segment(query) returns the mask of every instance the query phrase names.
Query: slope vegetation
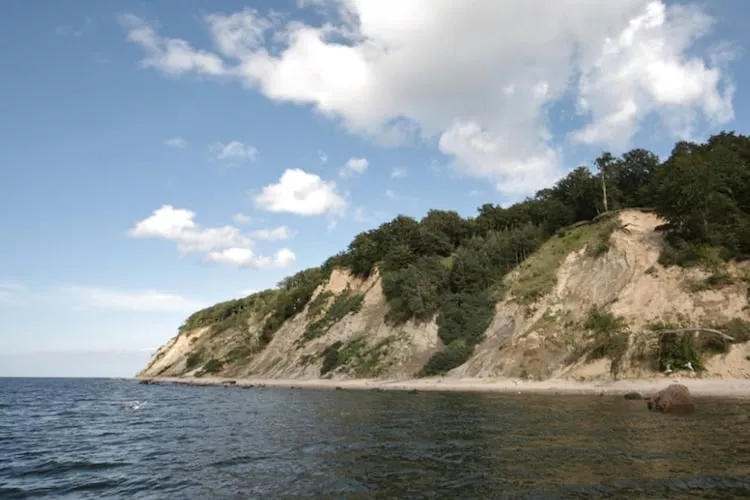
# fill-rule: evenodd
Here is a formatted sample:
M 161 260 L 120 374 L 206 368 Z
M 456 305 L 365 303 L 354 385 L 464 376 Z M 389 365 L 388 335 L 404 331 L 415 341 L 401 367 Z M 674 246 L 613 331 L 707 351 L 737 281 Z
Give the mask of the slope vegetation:
M 476 217 L 466 219 L 453 212 L 431 210 L 420 222 L 402 215 L 376 229 L 357 235 L 346 251 L 329 259 L 321 267 L 305 270 L 282 281 L 277 288 L 200 310 L 187 319 L 177 336 L 157 351 L 140 376 L 210 376 L 288 378 L 336 377 L 397 378 L 438 375 L 461 377 L 514 376 L 540 379 L 556 377 L 579 378 L 639 377 L 691 364 L 698 372 L 737 377 L 750 374 L 748 298 L 750 237 L 750 139 L 723 132 L 702 144 L 679 143 L 665 162 L 645 150 L 633 150 L 616 159 L 607 153 L 597 159 L 597 175 L 580 166 L 551 188 L 508 208 L 484 204 Z M 724 334 L 686 332 L 686 328 L 714 329 Z

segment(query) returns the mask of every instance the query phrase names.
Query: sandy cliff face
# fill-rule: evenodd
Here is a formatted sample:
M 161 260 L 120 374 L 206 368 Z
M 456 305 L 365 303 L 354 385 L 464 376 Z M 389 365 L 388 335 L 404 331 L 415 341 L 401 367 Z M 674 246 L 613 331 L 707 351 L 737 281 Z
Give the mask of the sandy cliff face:
M 534 256 L 506 278 L 507 295 L 496 305 L 494 318 L 470 361 L 448 373 L 453 377 L 484 377 L 505 376 L 538 378 L 610 378 L 612 361 L 607 357 L 591 360 L 587 353 L 596 341 L 582 325 L 593 306 L 601 307 L 622 318 L 628 329 L 626 352 L 619 361 L 617 373 L 620 378 L 653 375 L 653 367 L 641 359 L 645 349 L 653 347 L 656 337 L 647 327 L 656 322 L 703 327 L 736 319 L 749 320 L 745 265 L 729 265 L 729 274 L 743 279 L 729 280 L 719 286 L 700 286 L 711 273 L 696 269 L 664 268 L 657 263 L 663 238 L 656 228 L 664 222 L 652 213 L 628 210 L 619 214 L 621 225 L 611 236 L 607 252 L 593 257 L 584 247 L 569 253 L 556 270 L 556 279 L 551 289 L 536 301 L 520 300 L 514 292 L 520 280 L 528 279 Z M 319 378 L 326 348 L 334 343 L 345 356 L 328 377 L 352 377 L 411 378 L 435 352 L 443 347 L 434 322 L 389 327 L 384 321 L 388 308 L 377 273 L 364 281 L 352 277 L 344 270 L 335 270 L 326 284 L 319 286 L 305 310 L 284 324 L 267 347 L 250 355 L 246 347 L 256 343 L 262 318 L 251 319 L 245 328 L 210 336 L 208 327 L 181 333 L 158 350 L 140 376 L 189 376 L 201 371 L 207 360 L 225 360 L 218 374 L 234 377 Z M 317 338 L 302 341 L 307 327 L 322 313 L 309 310 L 318 295 L 325 297 L 324 312 L 341 293 L 364 294 L 360 311 L 343 317 Z M 731 345 L 727 353 L 706 360 L 708 375 L 750 377 L 750 349 L 747 344 Z M 544 258 L 544 246 L 538 258 Z

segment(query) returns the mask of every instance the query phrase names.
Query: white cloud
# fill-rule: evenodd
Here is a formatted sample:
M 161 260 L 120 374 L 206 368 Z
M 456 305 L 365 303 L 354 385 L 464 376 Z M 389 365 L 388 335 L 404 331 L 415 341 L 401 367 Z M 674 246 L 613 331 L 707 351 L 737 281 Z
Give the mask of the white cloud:
M 238 246 L 245 247 L 252 245 L 252 240 L 241 233 L 239 229 L 230 225 L 211 228 L 202 228 L 194 221 L 195 213 L 185 209 L 176 209 L 170 205 L 164 205 L 152 213 L 152 215 L 136 223 L 136 225 L 128 231 L 128 235 L 135 238 L 155 238 L 168 240 L 176 242 L 180 251 L 184 253 L 197 252 L 206 252 L 218 248 L 225 248 Z
M 216 142 L 210 146 L 211 151 L 215 152 L 217 160 L 234 161 L 252 161 L 256 159 L 257 155 L 257 148 L 239 141 L 232 141 L 228 143 Z
M 245 289 L 240 291 L 239 293 L 239 297 L 242 298 L 258 293 L 260 290 L 253 288 L 248 288 L 250 289 Z
M 208 260 L 216 263 L 228 265 L 239 268 L 263 269 L 278 268 L 283 268 L 287 267 L 296 260 L 295 254 L 287 248 L 283 248 L 277 251 L 273 258 L 257 256 L 251 249 L 245 248 L 230 248 L 222 250 L 210 252 L 207 257 Z
M 300 169 L 287 169 L 281 176 L 278 183 L 265 186 L 260 193 L 254 197 L 254 203 L 259 208 L 271 212 L 286 212 L 304 216 L 321 215 L 327 213 L 331 215 L 343 215 L 347 206 L 346 200 L 337 192 L 335 181 L 323 181 L 318 175 L 306 172 Z
M 187 142 L 184 138 L 178 137 L 173 137 L 171 138 L 166 140 L 165 143 L 168 146 L 176 149 L 180 149 L 184 148 L 187 144 Z
M 318 150 L 318 154 L 319 160 L 321 164 L 326 164 L 328 160 L 328 156 L 323 152 L 324 151 Z
M 397 167 L 392 169 L 391 173 L 391 177 L 394 178 L 399 178 L 404 177 L 408 174 L 406 170 L 402 168 Z
M 269 241 L 290 239 L 293 235 L 293 232 L 286 226 L 281 226 L 271 229 L 262 229 L 256 230 L 251 233 L 252 237 L 259 240 L 265 240 Z
M 348 159 L 348 160 L 342 169 L 341 168 L 340 175 L 343 177 L 348 177 L 357 174 L 362 174 L 368 169 L 369 163 L 366 158 L 357 158 L 353 157 Z
M 159 36 L 151 25 L 135 15 L 127 14 L 120 17 L 120 22 L 127 31 L 127 40 L 137 44 L 147 51 L 148 56 L 140 61 L 141 67 L 157 69 L 171 76 L 177 76 L 186 72 L 193 71 L 203 75 L 218 76 L 228 74 L 222 59 L 213 53 L 193 49 L 188 42 L 178 39 L 169 39 Z
M 245 214 L 241 213 L 235 213 L 232 217 L 235 223 L 244 225 L 248 225 L 252 223 L 253 219 L 249 216 Z
M 205 306 L 206 304 L 202 302 L 185 298 L 176 294 L 151 290 L 119 290 L 93 286 L 79 285 L 65 285 L 60 290 L 63 296 L 71 301 L 75 307 L 140 311 L 164 312 L 193 311 Z
M 279 27 L 280 17 L 263 17 L 249 8 L 230 15 L 215 14 L 205 17 L 217 52 L 196 49 L 184 40 L 160 37 L 152 26 L 133 16 L 123 17 L 129 40 L 140 45 L 146 53 L 140 64 L 174 76 L 188 73 L 239 80 L 273 100 L 310 105 L 323 114 L 341 119 L 349 130 L 381 137 L 415 136 L 415 131 L 427 140 L 437 139 L 441 151 L 455 160 L 455 165 L 472 177 L 488 180 L 510 196 L 528 193 L 563 173 L 564 159 L 555 144 L 566 137 L 554 137 L 550 131 L 550 111 L 555 104 L 572 97 L 585 124 L 570 137 L 575 141 L 611 147 L 625 147 L 647 118 L 658 117 L 672 135 L 685 136 L 703 118 L 714 124 L 726 123 L 732 116 L 732 88 L 720 57 L 697 53 L 693 44 L 710 30 L 710 20 L 698 7 L 668 6 L 661 0 L 619 0 L 615 2 L 594 2 L 586 0 L 537 0 L 530 2 L 458 2 L 451 0 L 329 0 L 334 11 L 320 28 L 295 21 Z M 273 42 L 273 52 L 263 46 Z
M 285 226 L 270 229 L 254 231 L 251 235 L 244 234 L 236 227 L 230 225 L 204 228 L 195 223 L 195 213 L 185 209 L 176 209 L 170 205 L 164 205 L 153 212 L 151 216 L 138 222 L 127 232 L 128 236 L 136 238 L 157 238 L 175 242 L 180 253 L 203 253 L 208 261 L 246 268 L 279 267 L 282 262 L 286 266 L 289 261 L 288 249 L 281 249 L 273 259 L 255 255 L 252 249 L 254 245 L 253 238 L 269 240 L 285 239 L 292 236 L 292 232 Z
M 386 189 L 385 194 L 389 199 L 396 199 L 397 197 L 397 196 L 394 191 L 393 191 L 390 189 Z
M 590 144 L 601 144 L 624 148 L 646 116 L 652 112 L 657 112 L 675 137 L 690 138 L 696 115 L 700 112 L 715 124 L 725 123 L 733 118 L 732 99 L 735 87 L 729 82 L 722 88 L 722 71 L 720 66 L 709 67 L 704 60 L 684 56 L 697 36 L 708 31 L 712 23 L 711 19 L 696 8 L 675 6 L 668 8 L 660 2 L 652 2 L 616 36 L 606 39 L 602 51 L 585 66 L 578 86 L 579 96 L 578 105 L 580 112 L 590 115 L 592 122 L 573 134 L 574 141 Z M 713 59 L 716 64 L 723 63 L 720 59 Z

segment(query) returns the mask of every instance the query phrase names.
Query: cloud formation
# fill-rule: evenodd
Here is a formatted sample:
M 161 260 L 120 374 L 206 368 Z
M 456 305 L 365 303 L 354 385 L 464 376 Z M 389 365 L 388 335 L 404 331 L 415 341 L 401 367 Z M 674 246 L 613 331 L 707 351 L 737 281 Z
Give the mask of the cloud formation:
M 366 158 L 357 158 L 353 157 L 348 159 L 348 160 L 340 172 L 341 177 L 346 178 L 358 174 L 362 174 L 368 169 L 369 163 Z
M 322 180 L 318 175 L 306 172 L 300 169 L 286 169 L 277 183 L 265 186 L 260 193 L 254 196 L 253 201 L 257 208 L 271 212 L 280 213 L 290 213 L 305 216 L 313 216 L 327 214 L 334 216 L 342 216 L 347 209 L 347 202 L 337 191 L 335 182 Z
M 718 126 L 733 118 L 733 87 L 719 58 L 705 49 L 698 53 L 694 43 L 709 32 L 713 21 L 697 6 L 668 5 L 661 0 L 620 0 L 616 2 L 594 2 L 582 0 L 531 0 L 527 2 L 458 2 L 451 0 L 332 0 L 317 3 L 328 7 L 326 22 L 317 27 L 293 20 L 282 26 L 282 16 L 264 16 L 251 9 L 205 16 L 214 47 L 200 50 L 183 39 L 159 36 L 152 24 L 132 15 L 122 17 L 128 39 L 145 50 L 140 64 L 172 76 L 191 74 L 235 80 L 254 88 L 271 100 L 312 105 L 321 113 L 340 119 L 349 130 L 383 138 L 414 137 L 437 142 L 440 151 L 454 160 L 456 166 L 470 176 L 491 182 L 500 192 L 516 195 L 533 192 L 564 172 L 560 143 L 568 140 L 598 147 L 625 148 L 647 119 L 657 118 L 665 131 L 682 138 L 703 122 Z M 551 109 L 571 98 L 582 125 L 567 136 L 553 135 Z
M 248 145 L 240 141 L 234 140 L 228 143 L 216 142 L 210 146 L 211 151 L 215 153 L 217 160 L 232 162 L 252 161 L 256 159 L 258 151 L 254 146 Z
M 253 238 L 268 240 L 289 239 L 292 235 L 291 231 L 285 226 L 269 229 L 259 229 L 248 235 L 235 226 L 227 225 L 216 227 L 202 227 L 195 222 L 195 212 L 185 209 L 177 209 L 170 205 L 163 205 L 148 217 L 136 223 L 126 234 L 131 237 L 161 239 L 174 242 L 181 254 L 196 253 L 203 253 L 210 262 L 233 265 L 237 261 L 242 261 L 248 264 L 236 267 L 258 268 L 273 267 L 290 264 L 294 259 L 289 257 L 291 250 L 284 248 L 282 258 L 271 259 L 255 255 L 252 250 L 255 244 Z M 256 264 L 251 266 L 250 262 Z

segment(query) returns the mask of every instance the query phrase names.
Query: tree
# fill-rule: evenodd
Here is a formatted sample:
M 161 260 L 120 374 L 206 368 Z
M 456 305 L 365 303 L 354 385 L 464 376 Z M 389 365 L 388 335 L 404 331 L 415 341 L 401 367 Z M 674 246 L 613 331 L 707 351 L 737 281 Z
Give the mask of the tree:
M 609 211 L 609 207 L 607 191 L 607 181 L 617 162 L 611 153 L 605 152 L 595 160 L 595 162 L 599 170 L 599 176 L 601 181 L 602 191 L 602 196 L 604 211 L 605 213 Z

